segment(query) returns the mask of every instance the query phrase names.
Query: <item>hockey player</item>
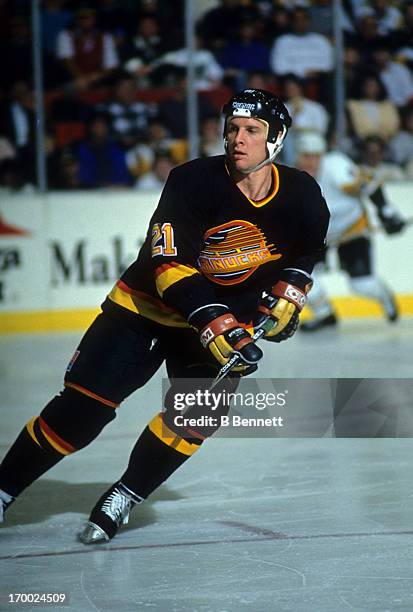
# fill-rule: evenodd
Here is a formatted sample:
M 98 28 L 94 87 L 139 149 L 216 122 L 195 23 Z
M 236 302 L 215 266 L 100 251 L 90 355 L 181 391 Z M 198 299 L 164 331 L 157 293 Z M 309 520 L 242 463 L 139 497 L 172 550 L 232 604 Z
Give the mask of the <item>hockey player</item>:
M 226 155 L 194 160 L 171 171 L 137 260 L 127 269 L 103 303 L 101 313 L 86 332 L 66 371 L 63 391 L 24 427 L 0 466 L 0 496 L 3 511 L 20 492 L 64 457 L 88 445 L 115 416 L 116 409 L 122 401 L 151 377 L 164 358 L 171 385 L 165 401 L 166 410 L 156 415 L 141 434 L 131 453 L 128 467 L 120 479 L 99 499 L 81 536 L 84 543 L 110 540 L 127 518 L 132 507 L 141 502 L 193 454 L 216 428 L 176 428 L 169 403 L 181 379 L 193 379 L 195 389 L 199 379 L 211 378 L 236 354 L 236 366 L 221 384 L 234 389 L 239 377 L 255 370 L 263 353 L 250 336 L 254 326 L 265 324 L 266 339 L 277 342 L 290 338 L 298 326 L 298 316 L 310 287 L 312 269 L 323 248 L 329 217 L 328 209 L 315 180 L 305 173 L 274 163 L 292 121 L 280 99 L 266 91 L 249 89 L 235 96 L 224 106 Z
M 361 198 L 367 195 L 375 206 L 384 229 L 389 235 L 403 230 L 404 223 L 397 213 L 386 201 L 380 185 L 366 179 L 351 159 L 342 153 L 335 151 L 327 153 L 326 140 L 317 132 L 303 132 L 298 138 L 296 143 L 297 167 L 307 172 L 318 181 L 328 204 L 331 215 L 327 236 L 327 245 L 336 247 L 341 267 L 349 276 L 351 288 L 355 293 L 376 301 L 381 305 L 388 320 L 393 323 L 399 316 L 393 293 L 374 272 L 372 264 L 369 221 Z M 324 263 L 319 261 L 314 274 L 315 283 L 308 301 L 315 316 L 312 320 L 303 323 L 299 329 L 306 332 L 337 325 L 337 316 L 324 288 L 321 280 Z

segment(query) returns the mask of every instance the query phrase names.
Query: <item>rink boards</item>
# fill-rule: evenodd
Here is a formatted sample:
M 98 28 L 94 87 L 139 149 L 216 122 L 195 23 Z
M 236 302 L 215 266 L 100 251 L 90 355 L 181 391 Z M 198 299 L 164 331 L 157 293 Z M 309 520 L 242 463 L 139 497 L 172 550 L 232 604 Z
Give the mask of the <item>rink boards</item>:
M 159 192 L 107 191 L 15 195 L 3 198 L 0 204 L 0 333 L 83 329 L 98 312 L 100 304 L 122 271 L 133 261 L 146 233 L 150 218 L 159 198 Z M 371 223 L 378 228 L 373 236 L 377 272 L 396 292 L 402 315 L 413 315 L 413 283 L 408 264 L 413 254 L 411 226 L 396 236 L 386 236 L 381 230 L 372 210 Z M 379 307 L 368 301 L 350 295 L 344 274 L 335 271 L 328 274 L 328 287 L 339 313 L 345 317 L 376 317 L 381 315 Z M 401 182 L 385 185 L 389 199 L 405 217 L 412 217 L 413 182 Z M 330 260 L 334 268 L 334 252 Z

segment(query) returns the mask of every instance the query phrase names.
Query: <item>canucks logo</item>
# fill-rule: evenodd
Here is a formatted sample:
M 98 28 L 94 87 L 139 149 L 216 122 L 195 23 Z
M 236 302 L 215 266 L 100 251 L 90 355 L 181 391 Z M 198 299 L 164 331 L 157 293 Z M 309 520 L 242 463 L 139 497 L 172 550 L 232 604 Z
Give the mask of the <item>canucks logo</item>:
M 251 223 L 243 220 L 234 220 L 207 231 L 204 237 L 204 245 L 198 260 L 199 268 L 205 276 L 214 282 L 223 285 L 233 285 L 244 281 L 262 264 L 281 258 L 283 254 L 275 253 L 274 245 L 267 245 L 265 236 L 258 227 Z

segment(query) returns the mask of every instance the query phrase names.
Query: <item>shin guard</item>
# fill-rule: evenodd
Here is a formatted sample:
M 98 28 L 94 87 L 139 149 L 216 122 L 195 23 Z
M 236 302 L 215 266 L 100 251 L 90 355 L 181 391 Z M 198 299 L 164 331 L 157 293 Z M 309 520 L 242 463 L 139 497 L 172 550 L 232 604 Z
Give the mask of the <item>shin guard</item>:
M 55 397 L 44 409 L 39 416 L 30 420 L 21 432 L 5 457 L 0 467 L 0 488 L 15 497 L 34 481 L 55 465 L 64 457 L 84 447 L 96 438 L 105 425 L 115 418 L 115 410 L 111 407 L 107 406 L 92 398 L 71 389 L 65 389 L 61 395 Z

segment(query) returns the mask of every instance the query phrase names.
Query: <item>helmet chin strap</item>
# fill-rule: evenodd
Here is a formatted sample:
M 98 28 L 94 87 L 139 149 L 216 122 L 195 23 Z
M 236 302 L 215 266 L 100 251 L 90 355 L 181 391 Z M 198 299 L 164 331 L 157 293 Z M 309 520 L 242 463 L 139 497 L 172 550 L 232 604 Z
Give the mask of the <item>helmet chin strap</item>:
M 257 171 L 266 165 L 271 164 L 283 148 L 283 142 L 287 133 L 287 128 L 283 125 L 283 131 L 278 137 L 275 143 L 267 143 L 268 157 L 254 167 L 243 170 L 239 169 L 238 171 L 243 174 L 247 175 L 253 172 Z M 225 151 L 227 148 L 227 139 L 225 139 Z

